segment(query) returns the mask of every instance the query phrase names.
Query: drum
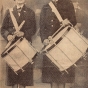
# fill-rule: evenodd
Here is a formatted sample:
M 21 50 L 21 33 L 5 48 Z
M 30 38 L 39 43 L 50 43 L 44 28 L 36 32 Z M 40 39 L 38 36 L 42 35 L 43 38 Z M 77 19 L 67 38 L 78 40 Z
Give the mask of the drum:
M 86 39 L 77 32 L 73 27 L 68 26 L 66 27 L 59 33 L 53 38 L 52 39 L 53 43 L 51 43 L 47 46 L 46 46 L 45 50 L 46 52 L 45 54 L 56 67 L 59 68 L 60 71 L 63 71 L 67 69 L 73 65 L 77 66 L 76 65 L 75 63 L 82 57 L 85 57 L 87 48 L 88 48 L 88 43 L 87 39 Z
M 24 38 L 21 38 L 19 39 L 7 49 L 3 52 L 1 56 L 2 56 L 2 57 L 6 62 L 13 70 L 16 74 L 17 72 L 17 71 L 21 69 L 23 71 L 25 70 L 21 67 L 24 67 L 28 62 L 32 63 L 32 59 L 37 52 L 36 51 L 32 45 Z

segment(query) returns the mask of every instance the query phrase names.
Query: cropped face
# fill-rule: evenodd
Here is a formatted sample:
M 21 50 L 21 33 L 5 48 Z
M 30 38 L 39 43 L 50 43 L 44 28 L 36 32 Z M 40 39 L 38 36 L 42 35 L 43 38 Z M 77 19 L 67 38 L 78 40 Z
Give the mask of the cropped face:
M 25 2 L 25 0 L 16 0 L 14 1 L 18 4 L 24 4 Z

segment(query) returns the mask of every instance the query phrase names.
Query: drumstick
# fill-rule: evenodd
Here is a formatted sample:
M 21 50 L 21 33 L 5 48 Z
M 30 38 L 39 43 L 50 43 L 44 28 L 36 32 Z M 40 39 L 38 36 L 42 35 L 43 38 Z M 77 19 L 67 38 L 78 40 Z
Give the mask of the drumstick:
M 13 39 L 9 41 L 5 48 L 6 49 L 9 47 L 15 38 L 17 36 L 13 36 Z
M 24 19 L 23 21 L 18 28 L 17 30 L 16 28 L 16 32 L 19 32 L 21 28 L 22 28 L 25 22 Z M 8 43 L 5 48 L 5 49 L 9 47 L 14 39 L 15 39 L 16 35 L 13 35 L 13 39 L 10 41 Z
M 25 19 L 20 25 L 18 28 L 18 31 L 20 31 L 20 30 L 23 26 L 25 22 Z

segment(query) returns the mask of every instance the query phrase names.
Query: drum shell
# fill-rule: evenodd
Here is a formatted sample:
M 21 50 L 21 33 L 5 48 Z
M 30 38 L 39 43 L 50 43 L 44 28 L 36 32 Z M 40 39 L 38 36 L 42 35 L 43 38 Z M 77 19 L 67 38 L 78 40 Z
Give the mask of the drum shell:
M 75 65 L 76 62 L 84 55 L 85 55 L 88 45 L 88 41 L 83 37 L 73 28 L 71 28 L 68 32 L 66 29 L 66 35 L 65 33 L 59 38 L 61 38 L 59 42 L 59 44 L 58 42 L 55 46 L 53 43 L 54 47 L 50 49 L 49 48 L 53 46 L 52 45 L 50 46 L 50 45 L 46 47 L 50 47 L 48 48 L 45 50 L 47 51 L 46 55 L 54 64 L 57 68 L 59 68 L 60 71 L 63 71 L 67 69 L 73 65 Z M 52 40 L 56 43 L 58 41 Z M 59 34 L 55 36 L 58 37 L 59 35 Z M 54 38 L 56 39 L 58 38 Z
M 23 40 L 17 43 L 15 48 L 4 57 L 3 57 L 7 64 L 16 72 L 21 69 L 22 71 L 22 67 L 25 66 L 29 61 L 31 63 L 32 62 L 32 58 L 35 56 L 36 52 L 36 51 L 31 45 L 24 37 Z

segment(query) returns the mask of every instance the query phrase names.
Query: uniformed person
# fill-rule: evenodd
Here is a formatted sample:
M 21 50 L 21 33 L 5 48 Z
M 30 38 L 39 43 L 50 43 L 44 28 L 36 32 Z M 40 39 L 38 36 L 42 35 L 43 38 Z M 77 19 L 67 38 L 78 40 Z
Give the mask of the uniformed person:
M 88 14 L 85 12 L 87 12 L 86 8 L 88 5 L 85 5 L 85 7 L 84 7 L 84 4 L 82 3 L 87 3 L 88 1 L 83 0 L 85 1 L 75 0 L 73 2 L 73 3 L 75 10 L 76 14 L 75 12 L 77 21 L 76 29 L 78 29 L 79 33 L 83 35 L 84 37 L 88 39 L 88 23 L 87 25 L 88 19 Z M 88 77 L 87 79 L 88 75 L 88 54 L 85 61 L 84 59 L 83 61 L 84 56 L 79 62 L 78 60 L 77 67 L 76 69 L 75 67 L 75 75 L 74 88 L 88 88 Z
M 35 15 L 33 11 L 29 8 L 27 8 L 25 4 L 25 0 L 13 0 L 17 3 L 16 4 L 13 8 L 13 11 L 12 12 L 14 16 L 15 17 L 18 24 L 18 27 L 23 21 L 23 20 L 25 21 L 24 25 L 22 27 L 19 32 L 14 32 L 16 31 L 13 23 L 12 20 L 10 13 L 9 9 L 8 11 L 7 9 L 3 22 L 1 29 L 1 34 L 4 38 L 5 40 L 9 41 L 13 39 L 14 38 L 13 34 L 14 35 L 17 37 L 15 38 L 19 37 L 24 36 L 27 40 L 31 42 L 31 39 L 34 34 L 35 34 L 36 30 L 36 26 Z M 32 86 L 33 84 L 33 65 L 29 63 L 28 63 L 25 68 L 25 71 L 23 72 L 19 72 L 17 76 L 12 69 L 8 66 L 7 67 L 7 86 L 12 86 L 12 88 L 19 88 L 17 87 L 21 88 L 25 88 L 25 86 Z M 25 48 L 25 45 L 24 46 Z
M 56 16 L 54 12 L 52 12 L 51 7 L 50 8 L 49 4 L 45 4 L 47 5 L 44 5 L 41 11 L 40 18 L 40 33 L 41 39 L 44 45 L 46 45 L 50 42 L 47 41 L 48 37 L 53 35 L 60 27 L 61 25 L 61 21 L 60 23 Z M 76 20 L 74 8 L 72 3 L 71 0 L 52 0 L 53 3 L 57 9 L 61 16 L 64 21 L 63 20 L 62 24 L 67 23 L 69 22 L 66 20 L 65 21 L 66 17 L 72 24 L 74 27 L 76 24 Z M 43 78 L 43 82 L 51 82 L 56 81 L 54 82 L 63 81 L 63 82 L 67 79 L 65 78 L 64 80 L 64 78 L 60 80 L 60 74 L 61 74 L 57 69 L 49 60 L 49 58 L 47 58 L 44 54 L 43 59 L 43 68 L 42 72 Z M 65 75 L 66 78 L 68 75 Z M 70 74 L 69 76 L 71 76 Z M 71 82 L 70 80 L 69 82 Z

